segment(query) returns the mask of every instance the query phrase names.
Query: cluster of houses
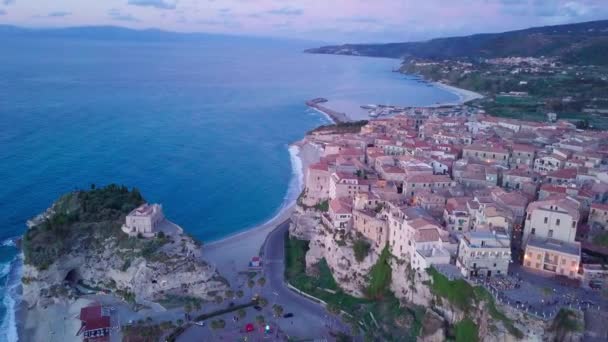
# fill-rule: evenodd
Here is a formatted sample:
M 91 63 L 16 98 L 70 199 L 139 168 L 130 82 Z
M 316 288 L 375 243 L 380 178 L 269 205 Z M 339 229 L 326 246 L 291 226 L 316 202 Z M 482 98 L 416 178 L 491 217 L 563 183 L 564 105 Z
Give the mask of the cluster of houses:
M 465 277 L 502 275 L 508 273 L 510 264 L 517 263 L 528 269 L 581 281 L 587 285 L 605 279 L 608 272 L 599 264 L 602 256 L 608 255 L 606 248 L 593 244 L 594 236 L 603 234 L 608 227 L 608 140 L 608 132 L 577 130 L 573 124 L 563 121 L 544 123 L 498 118 L 483 114 L 467 115 L 446 115 L 441 110 L 425 109 L 413 114 L 369 121 L 358 133 L 332 134 L 317 132 L 307 138 L 322 149 L 322 159 L 309 167 L 306 173 L 306 187 L 302 200 L 304 205 L 314 206 L 327 201 L 328 209 L 322 216 L 323 225 L 338 232 L 356 234 L 381 249 L 387 246 L 394 257 L 408 261 L 413 268 L 422 269 L 434 264 L 454 264 Z

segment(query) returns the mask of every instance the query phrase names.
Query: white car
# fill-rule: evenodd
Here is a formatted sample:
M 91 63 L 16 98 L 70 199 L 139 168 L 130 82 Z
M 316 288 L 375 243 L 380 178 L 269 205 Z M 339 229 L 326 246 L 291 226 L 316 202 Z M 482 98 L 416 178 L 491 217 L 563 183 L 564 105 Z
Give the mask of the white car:
M 205 322 L 204 321 L 201 321 L 193 323 L 198 326 L 204 327 L 205 326 Z

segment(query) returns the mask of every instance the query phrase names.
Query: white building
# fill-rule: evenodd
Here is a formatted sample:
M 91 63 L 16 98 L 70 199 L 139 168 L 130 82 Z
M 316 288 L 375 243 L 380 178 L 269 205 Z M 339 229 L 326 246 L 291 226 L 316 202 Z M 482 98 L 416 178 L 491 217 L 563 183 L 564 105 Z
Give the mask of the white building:
M 160 227 L 165 219 L 161 205 L 157 204 L 150 204 L 146 203 L 135 209 L 127 215 L 125 224 L 121 227 L 123 231 L 131 236 L 136 236 L 140 234 L 145 237 L 154 237 L 161 229 Z
M 465 277 L 478 276 L 490 276 L 494 275 L 507 274 L 511 256 L 510 239 L 507 234 L 499 231 L 471 231 L 463 234 L 460 240 L 456 265 Z

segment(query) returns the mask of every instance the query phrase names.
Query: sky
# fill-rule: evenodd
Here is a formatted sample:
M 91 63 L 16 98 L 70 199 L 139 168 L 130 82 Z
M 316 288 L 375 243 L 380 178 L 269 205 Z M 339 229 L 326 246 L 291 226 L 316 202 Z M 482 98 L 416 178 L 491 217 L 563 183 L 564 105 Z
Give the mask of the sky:
M 440 37 L 502 31 L 538 26 L 608 19 L 608 0 L 0 0 L 0 23 L 28 27 L 58 27 L 108 25 L 141 29 L 146 28 L 156 28 L 170 31 L 219 33 L 226 34 L 281 37 L 341 43 L 416 41 Z

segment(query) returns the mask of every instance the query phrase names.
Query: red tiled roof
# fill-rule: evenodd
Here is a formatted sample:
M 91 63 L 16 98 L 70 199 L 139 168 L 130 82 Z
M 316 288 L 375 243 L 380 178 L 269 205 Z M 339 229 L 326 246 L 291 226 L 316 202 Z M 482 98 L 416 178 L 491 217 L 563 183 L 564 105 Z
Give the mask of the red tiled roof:
M 566 169 L 561 169 L 548 173 L 547 176 L 550 177 L 564 179 L 575 179 L 577 175 L 577 169 L 573 168 L 564 168 Z
M 608 211 L 608 204 L 597 203 L 593 203 L 591 206 L 591 208 L 595 209 Z

